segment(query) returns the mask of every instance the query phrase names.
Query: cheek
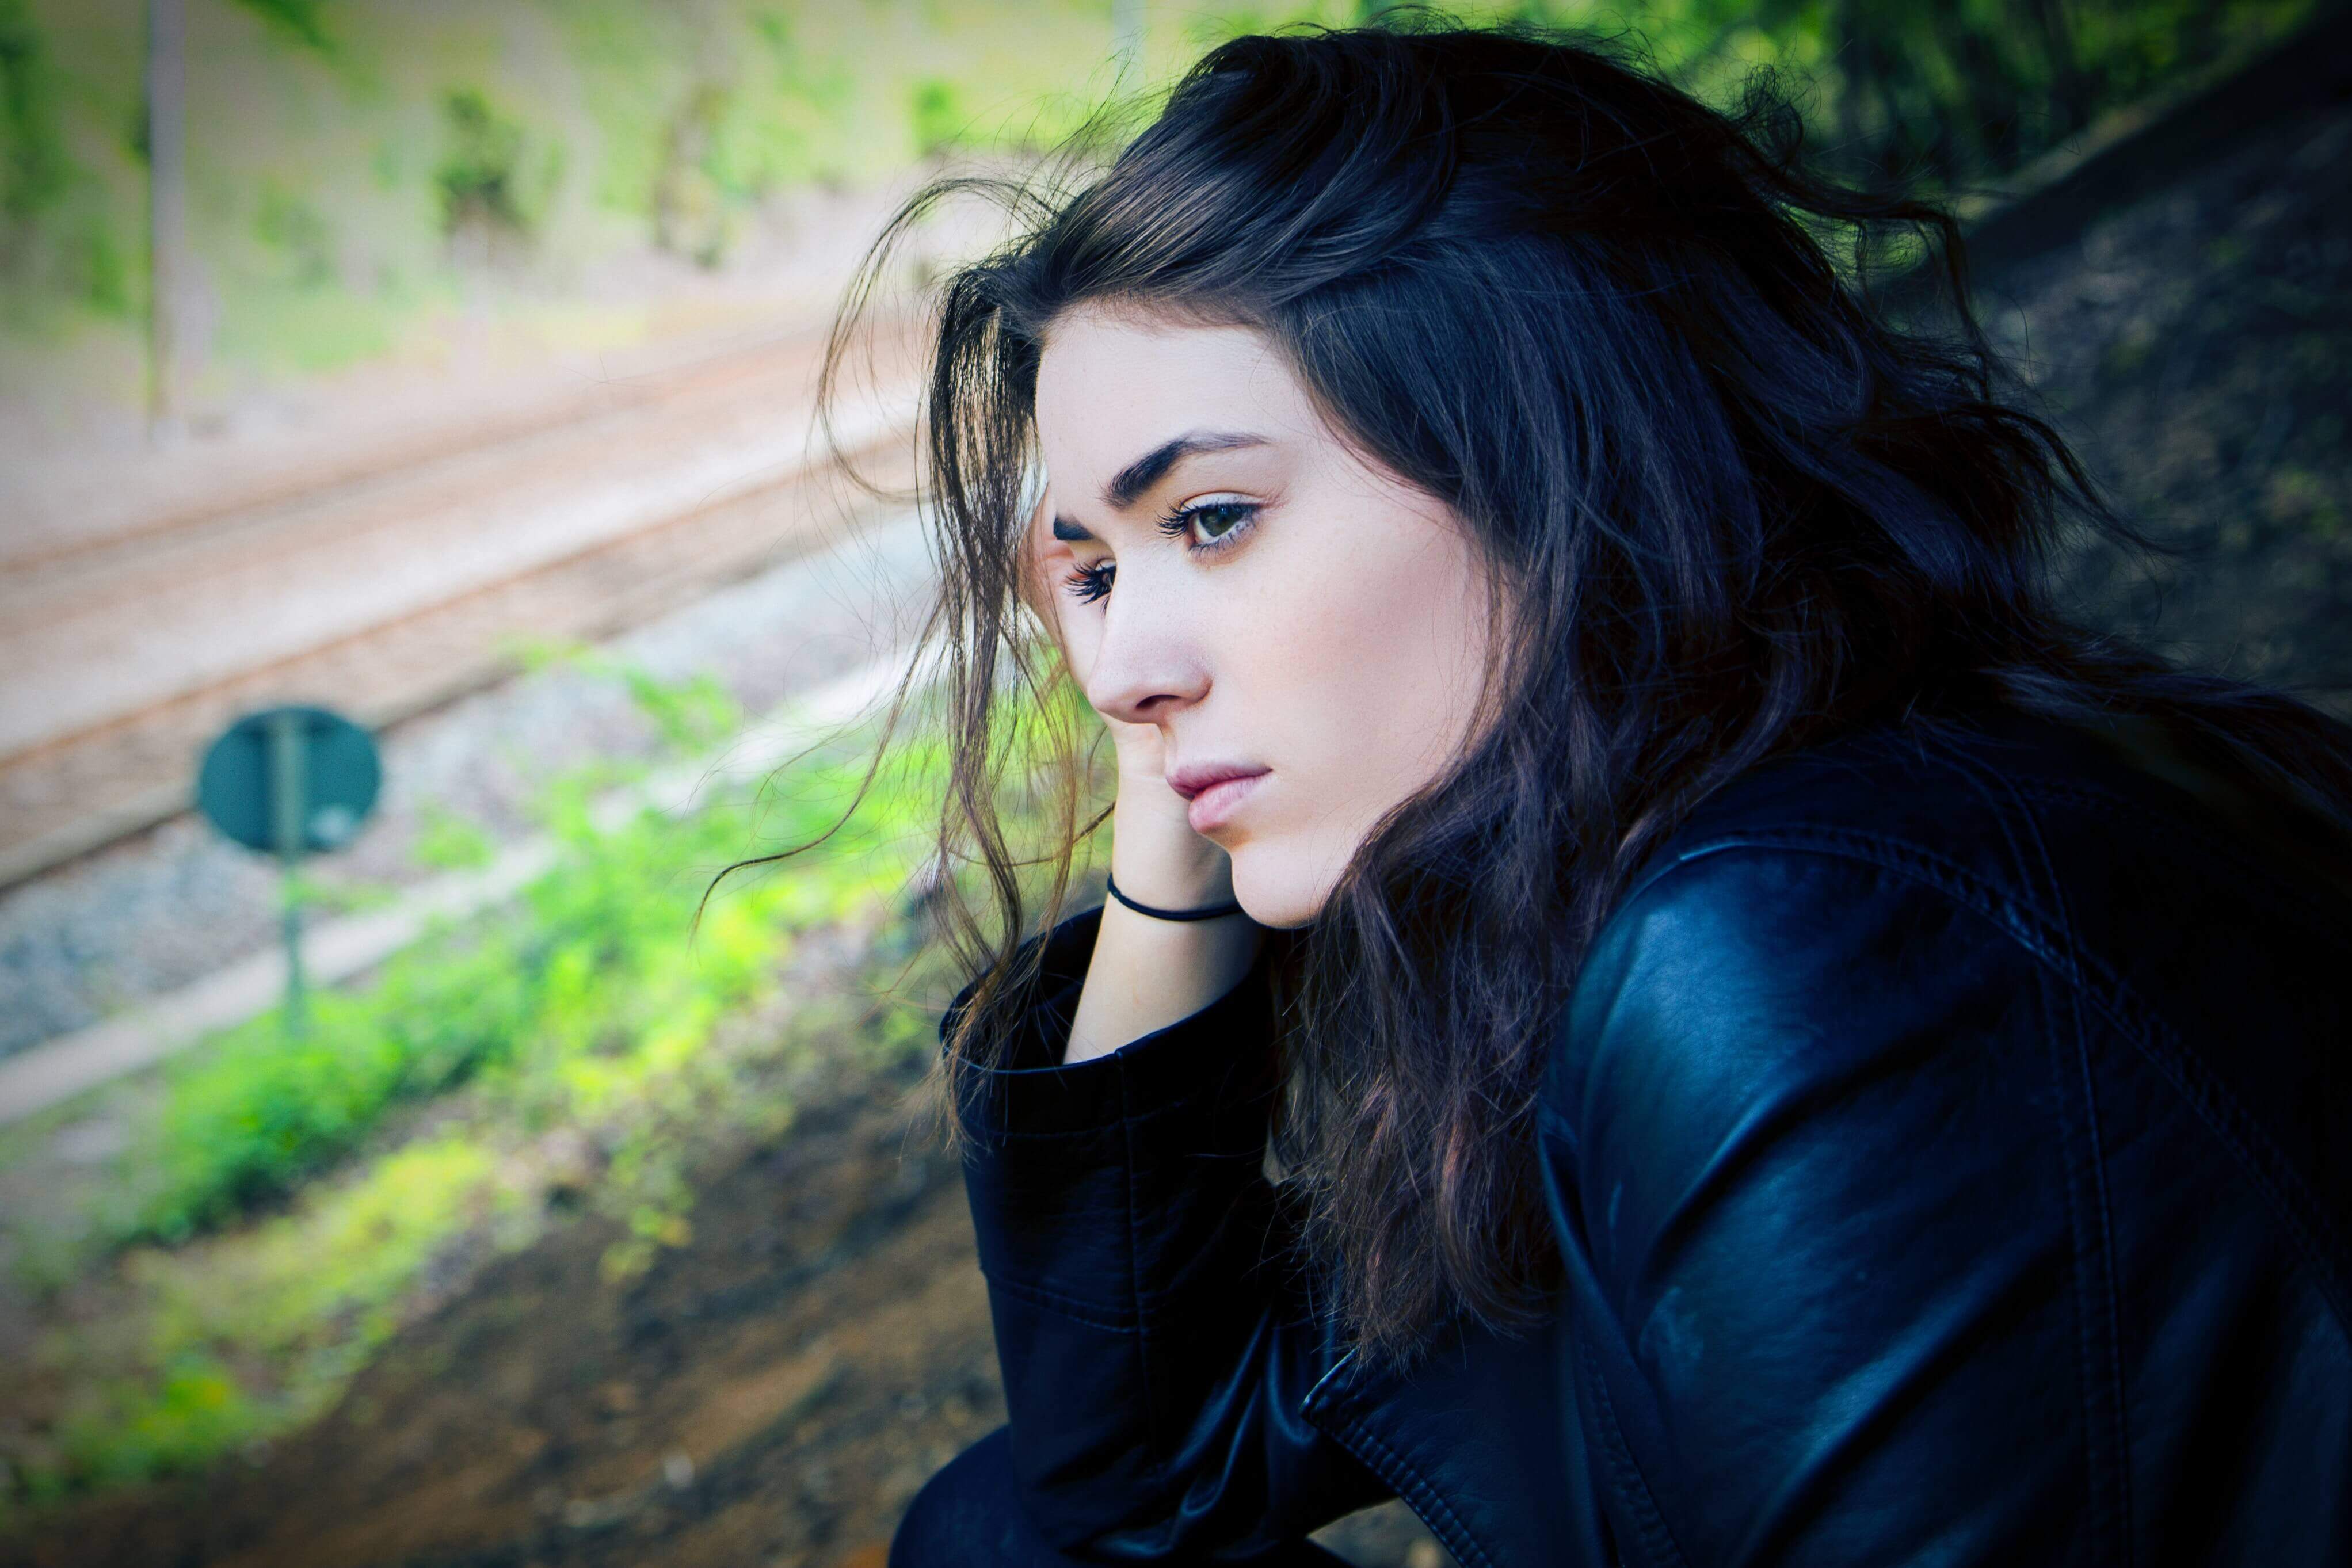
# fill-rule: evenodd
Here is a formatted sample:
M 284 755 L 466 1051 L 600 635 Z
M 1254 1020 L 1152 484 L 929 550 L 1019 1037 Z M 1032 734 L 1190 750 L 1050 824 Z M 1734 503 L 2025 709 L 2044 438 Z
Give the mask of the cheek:
M 1232 842 L 1235 894 L 1256 919 L 1281 927 L 1307 924 L 1381 816 L 1434 776 L 1462 745 L 1483 664 L 1485 603 L 1448 539 L 1408 550 L 1368 551 L 1317 570 L 1286 574 L 1284 592 L 1253 596 L 1255 628 L 1236 629 L 1234 646 L 1251 649 L 1247 729 L 1284 783 L 1279 809 L 1262 822 L 1264 832 Z
M 1370 819 L 1433 777 L 1462 742 L 1483 663 L 1485 607 L 1458 540 L 1416 523 L 1406 537 L 1368 539 L 1359 551 L 1332 553 L 1281 574 L 1277 588 L 1254 595 L 1250 622 L 1232 646 L 1250 648 L 1251 688 L 1261 700 L 1268 761 L 1312 789 L 1318 804 L 1344 817 Z
M 1449 541 L 1415 539 L 1411 547 L 1365 551 L 1344 564 L 1327 600 L 1331 611 L 1315 621 L 1318 663 L 1339 706 L 1381 774 L 1382 785 L 1402 793 L 1423 781 L 1450 752 L 1456 717 L 1466 717 L 1467 685 L 1478 651 L 1472 623 L 1473 606 L 1460 562 Z

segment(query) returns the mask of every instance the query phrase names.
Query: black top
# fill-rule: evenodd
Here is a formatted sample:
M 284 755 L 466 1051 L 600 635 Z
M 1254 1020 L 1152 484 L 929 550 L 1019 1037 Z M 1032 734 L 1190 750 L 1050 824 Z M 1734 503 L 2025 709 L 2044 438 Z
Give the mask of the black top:
M 966 1164 L 1024 1506 L 1057 1546 L 1111 1561 L 1206 1561 L 1299 1535 L 1371 1501 L 1401 1495 L 1466 1568 L 1525 1564 L 2339 1564 L 2352 1552 L 2352 898 L 2223 827 L 2217 813 L 2070 730 L 2009 718 L 1965 737 L 1859 736 L 1764 767 L 1722 791 L 1653 859 L 1601 934 L 1555 1033 L 1539 1111 L 1543 1178 L 1569 1281 L 1544 1330 L 1514 1341 L 1464 1328 L 1404 1378 L 1336 1356 L 1287 1268 L 1263 1165 L 1272 1049 L 1264 967 L 1203 1010 L 1098 1059 L 1059 1066 L 1100 913 L 1090 909 L 1048 935 L 1045 988 L 974 1106 L 990 1135 Z

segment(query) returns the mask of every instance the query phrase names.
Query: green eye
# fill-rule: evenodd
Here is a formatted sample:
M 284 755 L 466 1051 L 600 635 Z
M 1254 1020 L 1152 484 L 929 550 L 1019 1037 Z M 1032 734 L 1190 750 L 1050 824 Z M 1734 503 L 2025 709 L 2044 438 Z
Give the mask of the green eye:
M 1178 538 L 1192 533 L 1195 522 L 1201 525 L 1199 531 L 1204 543 L 1188 546 L 1197 553 L 1221 548 L 1224 542 L 1244 530 L 1261 508 L 1257 503 L 1233 501 L 1210 501 L 1181 508 L 1160 519 L 1160 530 Z
M 1205 537 L 1212 538 L 1220 538 L 1239 525 L 1244 518 L 1247 508 L 1233 503 L 1219 503 L 1202 507 L 1192 513 L 1192 518 L 1200 524 Z

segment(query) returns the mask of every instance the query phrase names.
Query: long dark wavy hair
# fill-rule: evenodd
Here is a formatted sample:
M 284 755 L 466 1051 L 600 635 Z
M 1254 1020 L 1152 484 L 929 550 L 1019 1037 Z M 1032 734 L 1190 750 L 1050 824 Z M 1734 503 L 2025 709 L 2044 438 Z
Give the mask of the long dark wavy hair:
M 1546 31 L 1420 23 L 1235 38 L 1197 62 L 1149 127 L 1076 184 L 944 180 L 910 201 L 877 246 L 835 329 L 830 388 L 898 244 L 941 199 L 975 191 L 1002 200 L 1013 236 L 941 282 L 921 435 L 924 500 L 945 572 L 932 622 L 953 765 L 940 826 L 944 862 L 979 871 L 977 899 L 947 885 L 941 929 L 976 980 L 940 1066 L 951 1124 L 969 1075 L 1033 996 L 1034 935 L 1065 915 L 1076 845 L 1100 821 L 1069 762 L 1043 859 L 1016 852 L 997 809 L 1029 726 L 1047 754 L 1079 758 L 1051 699 L 1066 674 L 1019 598 L 1036 464 L 1033 401 L 1042 344 L 1058 318 L 1091 302 L 1263 330 L 1347 440 L 1457 512 L 1505 586 L 1508 622 L 1484 696 L 1491 720 L 1447 773 L 1381 821 L 1310 925 L 1268 935 L 1281 1006 L 1280 1100 L 1268 1167 L 1349 1340 L 1372 1355 L 1408 1359 L 1450 1313 L 1510 1332 L 1541 1309 L 1559 1268 L 1536 1174 L 1531 1113 L 1552 1024 L 1593 936 L 1638 865 L 1711 791 L 1769 758 L 1872 724 L 1949 724 L 1994 704 L 2094 727 L 2159 719 L 2185 750 L 2261 785 L 2326 833 L 2352 829 L 2352 731 L 2284 695 L 2174 669 L 2060 612 L 2045 561 L 2065 527 L 2127 531 L 2050 424 L 2028 409 L 1972 316 L 1959 232 L 1943 209 L 1895 190 L 1859 191 L 1810 173 L 1801 120 L 1768 78 L 1725 113 L 1661 81 L 1615 45 Z M 1885 256 L 1906 262 L 1915 309 L 1898 320 L 1876 283 Z M 1041 903 L 1024 894 L 1024 866 L 1050 867 Z

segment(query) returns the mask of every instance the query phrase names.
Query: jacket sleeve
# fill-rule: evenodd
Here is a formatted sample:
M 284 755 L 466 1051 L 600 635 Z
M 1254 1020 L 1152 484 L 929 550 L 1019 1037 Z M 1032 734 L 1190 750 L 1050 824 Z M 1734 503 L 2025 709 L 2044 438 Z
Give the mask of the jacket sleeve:
M 1827 852 L 1748 848 L 1718 852 L 1670 869 L 1612 917 L 1586 963 L 1548 1066 L 1539 1110 L 1545 1184 L 1569 1273 L 1582 1406 L 1628 1564 L 2016 1565 L 2105 1561 L 2123 1541 L 2117 1388 L 2105 1322 L 2111 1311 L 2076 1010 L 2063 984 L 1968 890 L 1937 886 L 1933 868 L 1885 866 Z
M 982 1072 L 965 1107 L 975 1137 L 963 1167 L 1008 1406 L 1014 1470 L 1039 1530 L 1062 1551 L 1115 1561 L 1238 1561 L 1391 1495 L 1377 1478 L 1299 1414 L 1319 1366 L 1318 1340 L 1290 1267 L 1263 1161 L 1274 1092 L 1271 1008 L 1263 963 L 1209 1007 L 1103 1056 L 1061 1065 L 1099 919 L 1099 908 L 1069 918 L 1046 935 L 1040 988 L 993 1070 Z M 968 986 L 942 1021 L 943 1038 L 971 993 Z

